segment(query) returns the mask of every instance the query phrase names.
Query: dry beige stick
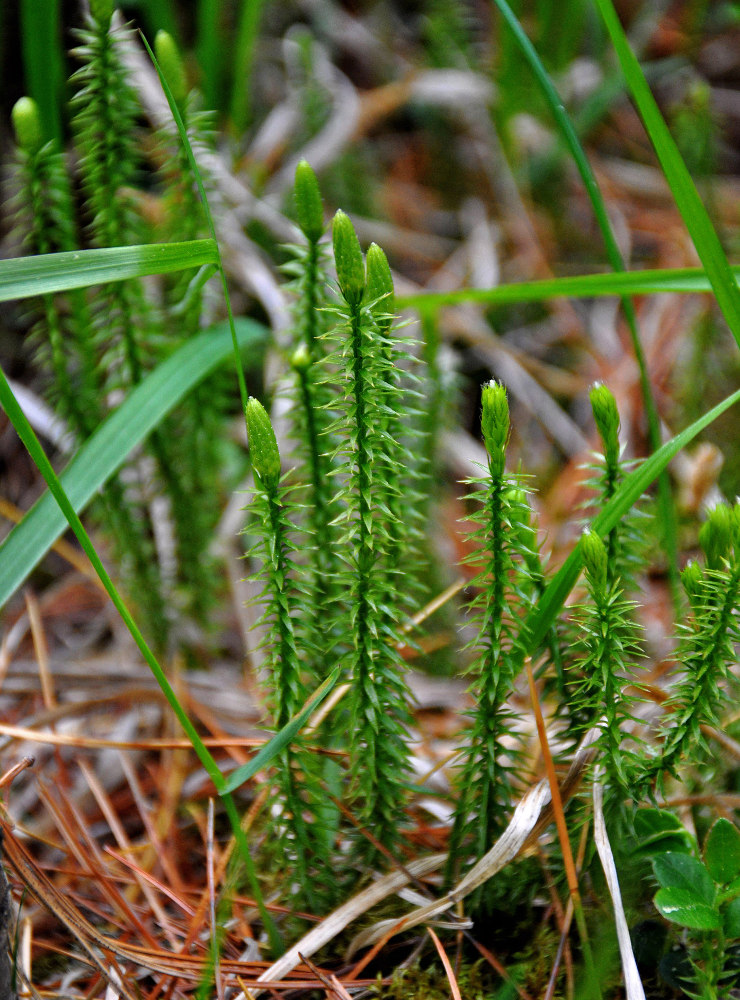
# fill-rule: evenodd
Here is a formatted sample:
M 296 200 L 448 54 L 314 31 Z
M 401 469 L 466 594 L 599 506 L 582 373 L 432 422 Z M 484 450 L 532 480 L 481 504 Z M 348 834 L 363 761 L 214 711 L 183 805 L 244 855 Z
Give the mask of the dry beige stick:
M 378 922 L 354 938 L 348 949 L 348 958 L 361 947 L 370 946 L 395 925 L 394 933 L 413 927 L 444 911 L 485 883 L 515 858 L 523 849 L 536 840 L 553 818 L 548 781 L 544 780 L 528 790 L 518 805 L 508 826 L 493 846 L 451 891 L 438 900 L 412 911 L 399 921 L 391 919 Z M 574 757 L 571 767 L 561 787 L 561 795 L 564 803 L 572 796 L 595 753 L 595 743 L 601 732 L 594 728 L 587 733 Z
M 331 913 L 261 975 L 258 982 L 280 979 L 300 963 L 301 955 L 310 956 L 333 939 L 352 922 L 372 907 L 408 884 L 409 878 L 405 872 L 393 871 L 379 879 Z M 409 862 L 406 866 L 406 872 L 416 878 L 422 877 L 440 868 L 446 860 L 446 854 L 439 853 L 429 857 Z M 250 991 L 249 996 L 257 996 L 257 991 Z M 236 1000 L 245 1000 L 244 992 Z
M 618 942 L 624 977 L 626 1000 L 645 1000 L 645 994 L 640 978 L 632 947 L 629 930 L 623 907 L 617 872 L 606 828 L 603 812 L 603 787 L 597 779 L 593 786 L 594 820 L 594 839 L 612 899 Z
M 493 847 L 468 873 L 454 889 L 439 900 L 413 910 L 403 918 L 380 921 L 353 940 L 349 949 L 350 956 L 360 947 L 369 946 L 389 932 L 396 933 L 425 921 L 449 908 L 499 871 L 523 849 L 539 836 L 552 819 L 552 810 L 546 808 L 550 799 L 549 786 L 543 781 L 531 788 L 520 802 L 508 827 Z M 293 946 L 260 977 L 258 982 L 279 979 L 297 966 L 301 955 L 310 956 L 334 938 L 353 920 L 408 883 L 408 876 L 400 871 L 394 871 L 381 878 L 337 909 Z M 583 739 L 561 788 L 562 801 L 567 801 L 577 788 L 585 769 L 595 754 L 594 744 L 600 735 L 600 730 L 590 730 Z M 420 877 L 438 869 L 446 860 L 446 854 L 436 854 L 428 858 L 411 862 L 406 867 L 410 875 Z M 249 994 L 252 999 L 260 993 L 253 989 Z M 246 1000 L 246 994 L 242 993 L 236 1000 Z

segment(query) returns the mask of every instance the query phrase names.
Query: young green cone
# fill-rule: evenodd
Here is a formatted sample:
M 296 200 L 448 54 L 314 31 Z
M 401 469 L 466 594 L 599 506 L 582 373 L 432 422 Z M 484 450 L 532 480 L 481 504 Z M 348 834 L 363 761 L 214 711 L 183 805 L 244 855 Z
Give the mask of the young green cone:
M 493 379 L 482 388 L 482 406 L 481 427 L 484 443 L 489 456 L 492 474 L 499 475 L 503 472 L 510 429 L 508 400 L 505 387 Z
M 333 222 L 333 245 L 338 283 L 343 296 L 350 307 L 357 308 L 362 301 L 365 291 L 365 266 L 359 241 L 351 221 L 343 211 L 337 210 Z
M 38 106 L 32 98 L 25 96 L 19 99 L 13 107 L 11 114 L 12 122 L 18 146 L 27 153 L 34 153 L 42 144 L 43 138 Z
M 256 398 L 250 396 L 245 412 L 252 465 L 255 472 L 266 491 L 272 493 L 278 489 L 281 471 L 280 457 L 276 437 L 266 410 Z
M 160 30 L 155 37 L 154 49 L 156 57 L 163 75 L 169 86 L 173 96 L 178 105 L 183 103 L 187 95 L 187 83 L 184 65 L 176 44 L 171 35 L 164 30 Z
M 297 220 L 301 230 L 310 243 L 317 243 L 323 234 L 324 226 L 322 200 L 317 180 L 314 171 L 306 160 L 301 160 L 296 167 L 294 190 L 294 196 Z

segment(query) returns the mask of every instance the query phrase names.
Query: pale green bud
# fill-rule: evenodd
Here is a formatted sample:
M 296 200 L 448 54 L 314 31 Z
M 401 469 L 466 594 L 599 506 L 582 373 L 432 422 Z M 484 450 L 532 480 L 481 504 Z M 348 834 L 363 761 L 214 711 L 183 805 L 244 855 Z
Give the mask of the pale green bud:
M 707 567 L 711 569 L 721 568 L 723 560 L 729 558 L 734 532 L 734 516 L 727 504 L 721 503 L 711 510 L 706 521 L 699 532 L 699 542 L 705 554 Z
M 25 96 L 19 99 L 12 108 L 11 117 L 17 144 L 25 153 L 33 153 L 42 145 L 43 137 L 38 105 L 32 98 Z
M 619 444 L 618 435 L 620 427 L 620 420 L 615 398 L 609 389 L 602 383 L 595 383 L 590 390 L 590 398 L 595 422 L 603 444 L 604 454 L 608 464 L 613 466 L 619 460 Z
M 608 557 L 605 545 L 597 534 L 589 530 L 585 530 L 581 537 L 581 552 L 587 577 L 596 591 L 605 591 L 607 581 Z
M 303 373 L 307 371 L 311 364 L 311 358 L 306 344 L 300 344 L 295 350 L 291 356 L 290 361 L 291 366 L 296 372 Z
M 276 437 L 268 415 L 261 403 L 255 397 L 249 397 L 245 412 L 250 452 L 253 469 L 267 493 L 274 493 L 278 488 L 281 471 L 280 457 Z
M 109 27 L 114 9 L 114 0 L 90 0 L 90 9 L 92 16 L 99 26 L 106 29 Z
M 321 194 L 315 174 L 308 162 L 304 159 L 299 162 L 295 170 L 294 198 L 298 225 L 310 243 L 317 243 L 322 235 L 324 230 L 323 208 Z
M 690 561 L 681 573 L 681 579 L 686 593 L 691 603 L 694 604 L 699 596 L 703 579 L 701 567 L 696 562 Z
M 481 427 L 484 443 L 489 456 L 492 472 L 499 475 L 503 472 L 510 428 L 508 400 L 505 387 L 500 383 L 492 380 L 482 387 L 482 406 Z
M 181 105 L 185 100 L 188 90 L 185 70 L 182 58 L 173 37 L 167 31 L 161 30 L 155 35 L 154 50 L 162 74 L 168 85 L 177 104 Z
M 350 306 L 357 307 L 362 301 L 365 289 L 365 267 L 362 251 L 355 231 L 350 219 L 342 210 L 337 210 L 333 222 L 333 246 L 338 282 L 342 295 Z
M 367 298 L 372 303 L 372 310 L 380 326 L 385 330 L 390 326 L 394 309 L 394 286 L 391 271 L 384 251 L 376 244 L 372 243 L 368 249 L 366 258 L 367 274 Z

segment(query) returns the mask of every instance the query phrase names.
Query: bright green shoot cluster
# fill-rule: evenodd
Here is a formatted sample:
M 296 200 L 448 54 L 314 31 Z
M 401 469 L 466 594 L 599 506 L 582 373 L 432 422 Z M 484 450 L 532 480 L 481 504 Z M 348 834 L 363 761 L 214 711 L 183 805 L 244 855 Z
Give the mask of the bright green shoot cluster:
M 661 788 L 664 773 L 675 773 L 679 763 L 687 757 L 696 760 L 707 754 L 708 748 L 703 727 L 719 725 L 721 711 L 728 698 L 728 685 L 737 684 L 730 671 L 736 660 L 735 648 L 740 638 L 738 611 L 740 604 L 740 503 L 732 507 L 722 503 L 711 511 L 700 532 L 699 540 L 704 554 L 704 567 L 695 562 L 689 563 L 681 576 L 692 614 L 679 627 L 679 642 L 675 657 L 681 668 L 681 677 L 667 705 L 662 728 L 663 740 L 660 754 L 646 764 L 641 775 L 642 784 L 649 784 L 656 780 Z
M 390 851 L 398 849 L 404 826 L 409 746 L 408 696 L 399 648 L 401 627 L 408 613 L 408 555 L 415 548 L 403 505 L 415 488 L 406 475 L 414 450 L 409 434 L 409 385 L 398 355 L 398 334 L 393 325 L 393 282 L 385 255 L 373 244 L 364 257 L 350 218 L 338 211 L 331 227 L 340 302 L 329 306 L 317 284 L 321 205 L 315 178 L 307 164 L 300 164 L 295 181 L 298 218 L 309 245 L 295 252 L 296 341 L 291 358 L 295 379 L 293 406 L 298 481 L 292 484 L 305 504 L 283 504 L 281 517 L 270 511 L 279 493 L 279 463 L 271 429 L 250 428 L 258 489 L 269 502 L 260 509 L 268 533 L 262 575 L 273 595 L 268 600 L 274 647 L 284 650 L 274 663 L 273 684 L 284 687 L 291 711 L 332 664 L 342 663 L 349 688 L 345 701 L 323 725 L 324 741 L 349 752 L 348 804 L 358 820 Z M 604 536 L 586 529 L 580 543 L 586 596 L 566 620 L 564 637 L 552 628 L 538 653 L 537 671 L 552 670 L 561 679 L 562 713 L 573 745 L 592 727 L 599 729 L 599 762 L 614 803 L 644 797 L 682 760 L 695 760 L 703 745 L 702 726 L 718 721 L 737 629 L 740 519 L 737 508 L 721 507 L 712 512 L 700 534 L 707 567 L 688 566 L 683 577 L 693 612 L 676 653 L 686 672 L 668 705 L 663 739 L 652 757 L 641 743 L 637 707 L 642 650 L 634 603 L 625 596 L 636 588 L 640 549 L 629 517 Z M 506 473 L 511 414 L 505 387 L 493 380 L 482 388 L 481 430 L 488 463 L 467 501 L 479 507 L 470 517 L 476 552 L 467 560 L 476 566 L 470 610 L 476 629 L 469 670 L 474 709 L 460 754 L 447 877 L 451 883 L 463 867 L 486 852 L 508 821 L 517 785 L 523 782 L 517 721 L 510 704 L 526 653 L 534 654 L 522 624 L 546 586 L 547 577 L 539 551 L 536 523 L 521 477 Z M 620 420 L 614 396 L 599 384 L 590 393 L 603 451 L 593 466 L 598 509 L 610 503 L 626 474 L 618 436 Z M 316 812 L 310 823 L 317 830 L 326 822 L 324 865 L 331 864 L 332 836 L 341 826 Z M 316 771 L 306 758 L 300 764 L 306 787 L 315 787 Z M 261 438 L 269 439 L 270 468 L 257 460 Z M 356 853 L 374 862 L 376 850 L 362 839 Z M 338 772 L 325 767 L 323 778 L 337 787 Z M 277 552 L 290 553 L 291 561 L 275 563 Z M 286 531 L 288 524 L 298 540 L 293 550 Z M 311 798 L 303 791 L 304 815 Z
M 160 651 L 174 650 L 179 620 L 185 617 L 206 628 L 217 597 L 218 576 L 208 551 L 216 525 L 221 487 L 220 451 L 212 444 L 222 436 L 223 393 L 211 379 L 152 432 L 143 455 L 128 468 L 124 481 L 111 481 L 96 508 L 113 537 L 127 588 L 136 600 L 145 629 Z M 71 80 L 76 177 L 69 176 L 62 153 L 43 138 L 36 105 L 23 97 L 12 111 L 18 147 L 17 221 L 27 247 L 37 253 L 79 250 L 82 230 L 91 246 L 108 247 L 150 242 L 153 230 L 138 207 L 135 192 L 142 166 L 138 108 L 121 52 L 122 30 L 111 28 L 112 3 L 93 3 L 75 55 L 82 64 Z M 46 377 L 50 399 L 81 443 L 88 439 L 108 414 L 112 401 L 128 394 L 171 351 L 201 331 L 205 314 L 202 281 L 184 274 L 162 280 L 156 303 L 136 280 L 111 283 L 89 293 L 79 290 L 41 299 L 34 333 L 40 365 Z M 157 238 L 185 241 L 204 235 L 204 218 L 181 144 L 163 133 L 157 136 L 162 215 L 157 224 Z M 188 95 L 182 62 L 172 39 L 160 32 L 156 45 L 177 96 L 192 145 L 197 147 L 208 139 L 196 94 Z M 167 498 L 175 558 L 156 533 L 150 506 L 161 493 Z M 75 202 L 75 185 L 82 191 L 81 205 Z
M 331 305 L 326 299 L 325 250 L 318 242 L 324 230 L 321 197 L 312 168 L 303 161 L 297 168 L 294 193 L 298 222 L 307 244 L 296 248 L 288 270 L 295 277 L 295 341 L 289 358 L 294 377 L 292 408 L 296 466 L 292 485 L 297 501 L 287 503 L 287 490 L 278 492 L 279 466 L 274 439 L 251 414 L 250 441 L 257 483 L 258 512 L 267 536 L 260 575 L 266 585 L 274 686 L 288 685 L 284 696 L 275 694 L 276 706 L 288 698 L 294 710 L 294 693 L 314 686 L 338 661 L 350 686 L 344 702 L 322 726 L 323 741 L 346 747 L 349 731 L 350 771 L 348 804 L 361 827 L 392 852 L 400 841 L 407 795 L 409 700 L 400 648 L 406 598 L 397 578 L 402 553 L 408 553 L 411 528 L 401 506 L 412 495 L 405 440 L 414 410 L 409 405 L 409 376 L 401 366 L 404 358 L 393 323 L 393 280 L 382 249 L 372 244 L 365 258 L 350 219 L 338 210 L 331 229 L 339 295 Z M 378 858 L 377 847 L 369 838 L 357 839 L 359 853 L 370 863 Z M 318 829 L 328 818 L 325 810 L 323 820 L 314 811 L 313 824 Z M 286 518 L 299 542 L 287 541 Z M 274 562 L 280 551 L 291 561 Z M 333 781 L 330 766 L 324 776 Z M 282 514 L 274 512 L 280 499 Z

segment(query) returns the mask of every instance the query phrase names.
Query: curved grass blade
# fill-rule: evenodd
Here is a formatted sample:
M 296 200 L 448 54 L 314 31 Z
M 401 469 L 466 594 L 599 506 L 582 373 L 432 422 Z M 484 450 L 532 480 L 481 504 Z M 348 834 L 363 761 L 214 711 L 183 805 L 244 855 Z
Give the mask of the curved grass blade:
M 128 455 L 191 389 L 225 362 L 233 350 L 229 327 L 223 323 L 189 340 L 136 387 L 118 409 L 107 418 L 93 436 L 83 444 L 60 477 L 61 484 L 75 512 L 80 513 L 95 494 L 121 466 Z M 4 605 L 66 528 L 66 521 L 50 492 L 46 493 L 11 531 L 0 547 L 0 608 Z M 253 360 L 265 341 L 267 330 L 249 319 L 239 319 L 236 339 L 241 350 L 248 351 Z
M 631 49 L 611 0 L 595 0 L 610 36 L 630 91 L 686 226 L 714 291 L 719 306 L 736 341 L 740 347 L 740 292 L 720 241 L 692 179 L 654 99 L 639 63 Z
M 147 644 L 96 552 L 89 537 L 52 466 L 0 369 L 0 403 L 36 466 L 46 481 L 51 495 L 60 508 L 64 518 L 72 529 L 125 624 L 135 641 L 192 744 L 205 769 L 217 785 L 222 784 L 222 776 L 213 758 L 201 740 L 178 700 L 155 656 Z
M 172 272 L 207 265 L 217 265 L 219 261 L 214 238 L 177 243 L 154 244 L 99 248 L 0 260 L 0 302 L 31 297 L 156 274 Z
M 430 312 L 443 307 L 472 303 L 499 305 L 526 302 L 537 302 L 557 297 L 586 298 L 667 293 L 705 293 L 713 290 L 704 268 L 658 269 L 572 276 L 509 284 L 486 289 L 471 288 L 445 292 L 422 292 L 396 297 L 396 306 L 400 309 L 414 308 L 422 312 Z M 740 283 L 740 266 L 733 266 L 731 270 L 735 282 Z
M 340 674 L 340 668 L 336 668 L 309 697 L 300 711 L 293 716 L 248 763 L 240 767 L 226 779 L 223 788 L 223 792 L 233 792 L 250 779 L 263 768 L 285 747 L 292 741 L 314 711 L 335 686 Z
M 22 0 L 19 6 L 21 39 L 25 82 L 25 92 L 35 100 L 38 106 L 45 140 L 54 139 L 60 146 L 62 142 L 62 133 L 60 109 L 60 99 L 64 86 L 63 53 L 60 28 L 60 0 Z
M 247 401 L 248 397 L 244 373 L 238 348 L 227 280 L 216 236 L 215 226 L 203 182 L 182 117 L 177 104 L 152 49 L 144 35 L 140 33 L 144 45 L 157 73 L 186 154 L 187 159 L 198 189 L 210 233 L 215 245 L 216 263 L 220 276 L 229 325 L 231 329 L 235 364 L 243 411 L 246 412 Z
M 32 429 L 15 398 L 0 368 L 0 402 L 37 467 L 47 483 L 50 492 L 79 541 L 115 607 L 134 640 L 203 766 L 223 800 L 245 866 L 250 888 L 268 934 L 273 952 L 277 955 L 283 951 L 282 938 L 265 904 L 239 814 L 232 796 L 224 788 L 225 780 L 216 762 L 201 739 L 178 699 L 163 670 L 144 638 L 97 554 L 91 541 Z M 267 756 L 279 752 L 280 746 L 271 754 L 268 743 L 261 752 Z M 203 340 L 202 336 L 185 345 L 186 347 Z M 227 340 L 226 356 L 232 348 Z M 164 366 L 146 380 L 151 380 Z
M 535 48 L 527 36 L 506 0 L 493 0 L 509 27 L 540 88 L 561 135 L 575 163 L 583 183 L 604 242 L 608 261 L 615 272 L 625 272 L 626 265 L 613 231 L 604 200 L 593 171 L 570 118 L 556 89 Z M 650 381 L 647 362 L 640 338 L 635 310 L 630 298 L 622 296 L 621 301 L 639 373 L 641 393 L 648 427 L 649 450 L 656 451 L 661 445 L 660 421 Z M 680 592 L 678 574 L 678 548 L 676 515 L 670 482 L 666 473 L 658 478 L 658 500 L 660 528 L 667 562 L 672 596 L 677 612 L 680 606 Z
M 666 467 L 669 461 L 699 433 L 730 407 L 740 400 L 740 390 L 737 390 L 679 434 L 666 443 L 623 480 L 618 490 L 590 525 L 591 529 L 603 537 L 611 530 Z M 526 650 L 531 656 L 536 653 L 577 579 L 582 566 L 581 543 L 575 547 L 551 581 L 535 607 L 528 615 L 523 626 L 526 637 Z

